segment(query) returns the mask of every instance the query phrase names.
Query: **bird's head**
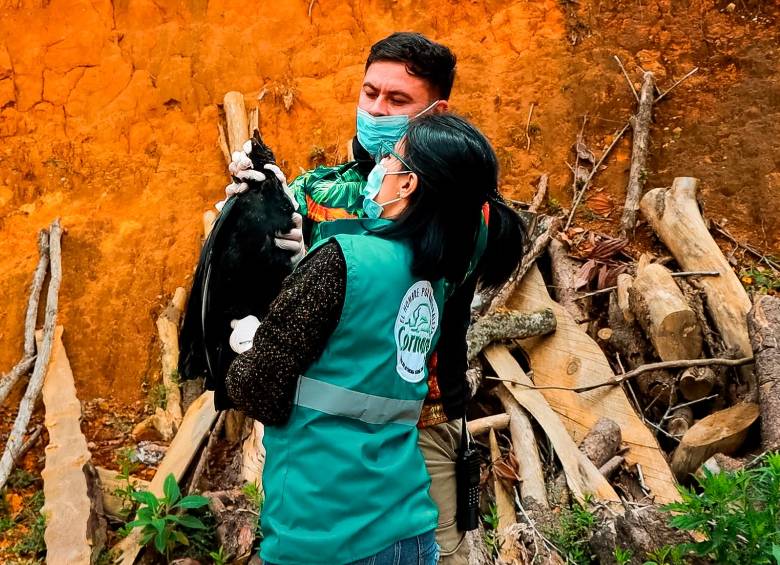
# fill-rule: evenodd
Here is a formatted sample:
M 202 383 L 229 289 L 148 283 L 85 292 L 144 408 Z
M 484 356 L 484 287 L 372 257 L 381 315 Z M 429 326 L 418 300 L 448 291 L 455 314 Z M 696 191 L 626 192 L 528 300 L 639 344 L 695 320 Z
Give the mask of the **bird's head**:
M 263 141 L 258 129 L 255 129 L 251 138 L 252 150 L 249 157 L 252 162 L 253 169 L 261 172 L 266 164 L 275 164 L 275 156 L 271 150 Z

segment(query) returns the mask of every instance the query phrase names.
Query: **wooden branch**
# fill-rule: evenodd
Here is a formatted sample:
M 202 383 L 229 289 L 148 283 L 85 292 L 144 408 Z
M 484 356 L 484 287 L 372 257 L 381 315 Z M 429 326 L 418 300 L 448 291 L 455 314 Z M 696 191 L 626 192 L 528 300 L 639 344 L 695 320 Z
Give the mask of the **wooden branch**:
M 579 449 L 593 462 L 596 467 L 601 467 L 614 456 L 619 452 L 622 441 L 622 436 L 620 428 L 618 424 L 612 420 L 606 417 L 601 417 L 589 431 L 580 444 Z
M 491 429 L 500 430 L 505 429 L 509 426 L 510 420 L 510 415 L 506 413 L 502 413 L 488 416 L 467 422 L 468 433 L 474 436 L 480 435 L 487 432 Z
M 57 326 L 51 353 L 51 360 L 43 383 L 42 394 L 45 410 L 45 425 L 48 431 L 49 443 L 46 448 L 46 462 L 42 473 L 45 502 L 41 512 L 47 517 L 44 536 L 47 552 L 46 563 L 67 565 L 75 563 L 88 564 L 101 551 L 106 539 L 105 523 L 97 476 L 92 465 L 86 439 L 81 431 L 81 405 L 77 397 L 71 368 L 61 339 L 63 326 Z
M 700 67 L 696 67 L 690 71 L 660 95 L 656 98 L 655 102 L 656 104 L 662 100 L 665 97 L 675 88 L 680 84 L 698 71 Z
M 511 489 L 504 484 L 498 474 L 493 472 L 493 482 L 498 518 L 498 525 L 497 530 L 500 542 L 499 557 L 506 562 L 512 563 L 515 559 L 519 559 L 521 555 L 516 536 L 511 536 L 511 527 L 517 523 L 514 501 Z M 489 441 L 492 467 L 502 459 L 495 432 L 492 428 L 489 432 Z
M 58 218 L 50 225 L 49 236 L 51 275 L 47 295 L 47 300 L 42 345 L 39 347 L 32 376 L 29 381 L 26 391 L 20 403 L 19 411 L 7 441 L 4 453 L 0 459 L 0 490 L 5 486 L 15 462 L 36 401 L 43 386 L 44 379 L 51 355 L 55 332 L 58 309 L 59 290 L 62 276 L 61 265 L 61 250 L 60 246 L 62 231 Z
M 632 154 L 625 206 L 620 224 L 621 237 L 633 238 L 640 201 L 647 174 L 646 165 L 649 143 L 649 129 L 652 117 L 652 108 L 654 100 L 654 78 L 652 73 L 645 71 L 642 85 L 638 111 L 632 122 L 634 132 Z
M 568 256 L 563 243 L 554 238 L 550 243 L 547 250 L 551 263 L 551 272 L 555 298 L 558 303 L 565 308 L 577 323 L 586 323 L 588 316 L 589 302 L 581 304 L 577 301 L 583 297 L 578 297 L 578 292 L 575 288 L 575 282 L 580 265 Z
M 513 311 L 501 311 L 489 313 L 479 319 L 469 327 L 467 334 L 467 361 L 473 360 L 486 346 L 495 341 L 518 339 L 522 339 L 535 336 L 545 335 L 555 331 L 556 325 L 556 319 L 551 309 L 545 309 L 537 312 L 525 313 Z
M 703 462 L 716 453 L 732 454 L 743 444 L 749 429 L 759 416 L 759 406 L 751 403 L 742 403 L 712 414 L 701 420 L 689 429 L 674 452 L 671 463 L 672 470 L 680 481 L 686 479 L 690 473 L 696 471 Z
M 224 95 L 223 104 L 227 129 L 229 150 L 231 154 L 237 151 L 241 151 L 244 143 L 250 138 L 251 134 L 248 128 L 248 123 L 243 94 L 235 91 L 230 91 Z
M 259 130 L 259 109 L 256 105 L 255 107 L 251 108 L 248 114 L 248 131 L 250 138 L 255 130 Z
M 559 418 L 541 394 L 533 390 L 533 385 L 522 369 L 506 348 L 502 346 L 493 345 L 484 350 L 484 355 L 496 373 L 505 381 L 504 385 L 521 406 L 529 412 L 545 431 L 563 467 L 569 487 L 579 502 L 584 503 L 586 494 L 591 494 L 600 501 L 619 502 L 618 496 L 590 460 L 579 450 Z
M 599 471 L 605 478 L 609 479 L 622 465 L 625 461 L 624 457 L 620 455 L 615 455 L 606 462 L 600 467 L 599 466 Z
M 621 312 L 624 321 L 628 323 L 633 323 L 635 319 L 634 315 L 630 308 L 629 295 L 630 288 L 633 286 L 633 278 L 628 274 L 623 273 L 617 276 L 617 304 Z
M 549 508 L 543 470 L 532 425 L 528 414 L 505 387 L 497 387 L 495 391 L 508 415 L 509 426 L 513 449 L 518 465 L 518 475 L 520 482 L 521 499 L 526 500 L 530 498 L 543 508 Z
M 742 366 L 753 363 L 753 357 L 745 357 L 747 358 L 733 359 L 716 358 L 706 359 L 680 360 L 651 363 L 641 366 L 636 369 L 629 371 L 618 376 L 613 380 L 580 387 L 546 386 L 533 386 L 527 387 L 537 390 L 556 390 L 569 391 L 577 393 L 582 393 L 594 390 L 602 387 L 618 385 L 635 377 L 644 373 L 661 369 L 679 368 L 715 365 L 734 367 Z
M 490 304 L 490 311 L 505 307 L 507 302 L 528 271 L 535 262 L 538 257 L 542 254 L 554 236 L 560 229 L 560 221 L 556 218 L 550 218 L 546 228 L 541 235 L 536 238 L 528 252 L 524 254 L 520 264 L 507 282 Z
M 618 64 L 629 86 L 632 93 L 635 98 L 637 103 L 640 104 L 640 98 L 636 91 L 634 85 L 624 67 L 621 61 L 617 55 L 614 55 L 614 58 Z
M 527 142 L 526 147 L 526 151 L 529 152 L 530 150 L 531 141 L 530 132 L 529 134 L 531 120 L 535 104 L 536 103 L 531 103 L 528 116 L 525 133 L 526 138 Z
M 755 371 L 758 383 L 758 398 L 761 411 L 761 432 L 762 446 L 764 450 L 777 450 L 780 446 L 780 297 L 764 295 L 758 298 L 748 316 L 748 321 L 752 346 L 756 361 Z
M 215 424 L 209 435 L 206 445 L 202 451 L 191 477 L 188 489 L 188 494 L 192 494 L 196 489 L 207 463 L 209 455 L 214 444 L 221 431 L 224 424 L 226 412 L 225 411 L 221 411 Z
M 232 162 L 232 158 L 231 153 L 228 146 L 225 131 L 223 125 L 220 123 L 218 123 L 218 144 L 225 160 L 228 165 Z
M 243 454 L 242 459 L 242 477 L 246 483 L 255 484 L 262 489 L 262 476 L 265 460 L 265 448 L 263 444 L 264 431 L 264 427 L 262 423 L 256 420 L 251 420 L 252 429 L 249 435 L 244 441 L 242 447 Z
M 2 405 L 13 387 L 20 377 L 28 373 L 33 366 L 36 352 L 35 341 L 35 332 L 37 320 L 39 299 L 48 268 L 49 260 L 49 235 L 47 230 L 40 230 L 38 244 L 39 252 L 39 261 L 36 268 L 30 290 L 25 319 L 23 357 L 9 373 L 3 376 L 0 382 L 0 405 Z
M 528 212 L 536 214 L 544 202 L 547 195 L 548 187 L 548 181 L 549 177 L 547 173 L 543 173 L 538 182 L 536 191 L 530 204 L 528 210 Z
M 522 340 L 521 345 L 529 358 L 536 385 L 553 385 L 575 388 L 614 378 L 614 373 L 600 346 L 583 331 L 565 310 L 551 299 L 539 269 L 535 265 L 530 270 L 506 306 L 526 311 L 549 307 L 553 309 L 557 320 L 556 332 L 547 336 Z M 561 415 L 564 425 L 573 437 L 582 438 L 602 415 L 613 419 L 621 428 L 624 442 L 632 449 L 625 455 L 629 467 L 640 463 L 646 471 L 647 483 L 659 504 L 680 500 L 673 476 L 654 436 L 635 412 L 624 391 L 619 386 L 582 395 L 567 391 L 541 390 L 542 394 L 554 411 Z
M 700 213 L 696 199 L 697 178 L 680 177 L 675 179 L 670 189 L 659 188 L 649 191 L 642 199 L 640 206 L 644 216 L 681 266 L 688 271 L 717 271 L 721 276 L 701 278 L 699 285 L 704 291 L 712 320 L 727 347 L 743 357 L 751 356 L 752 352 L 746 321 L 751 303 L 744 288 L 709 232 Z M 743 370 L 743 378 L 750 378 L 750 370 Z
M 173 474 L 175 479 L 179 481 L 197 452 L 202 442 L 208 433 L 217 417 L 217 413 L 214 408 L 213 391 L 207 391 L 194 401 L 184 416 L 180 427 L 158 468 L 149 486 L 148 490 L 158 497 L 163 494 L 163 483 L 168 474 Z M 140 530 L 136 528 L 125 538 L 114 547 L 117 557 L 116 562 L 125 565 L 133 565 L 141 547 L 140 543 L 142 538 Z
M 212 210 L 207 210 L 203 215 L 202 219 L 203 221 L 203 234 L 204 232 L 203 241 L 205 242 L 209 235 L 213 227 L 214 223 L 216 219 L 216 213 Z
M 629 300 L 631 308 L 662 361 L 668 361 L 682 359 L 698 358 L 702 352 L 702 332 L 695 313 L 686 300 L 682 292 L 673 279 L 670 271 L 660 264 L 654 263 L 639 269 L 629 292 Z

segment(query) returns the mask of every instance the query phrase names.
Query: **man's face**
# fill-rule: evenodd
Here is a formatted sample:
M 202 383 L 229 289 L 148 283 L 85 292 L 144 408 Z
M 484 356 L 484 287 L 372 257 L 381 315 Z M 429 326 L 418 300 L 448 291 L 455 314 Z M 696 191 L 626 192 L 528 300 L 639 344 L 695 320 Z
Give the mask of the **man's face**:
M 437 93 L 425 79 L 411 75 L 406 70 L 405 64 L 399 62 L 385 61 L 379 61 L 371 64 L 366 71 L 361 89 L 358 106 L 362 109 L 374 116 L 403 115 L 414 116 L 426 108 L 438 98 Z M 448 108 L 447 100 L 440 100 L 431 112 L 443 112 Z

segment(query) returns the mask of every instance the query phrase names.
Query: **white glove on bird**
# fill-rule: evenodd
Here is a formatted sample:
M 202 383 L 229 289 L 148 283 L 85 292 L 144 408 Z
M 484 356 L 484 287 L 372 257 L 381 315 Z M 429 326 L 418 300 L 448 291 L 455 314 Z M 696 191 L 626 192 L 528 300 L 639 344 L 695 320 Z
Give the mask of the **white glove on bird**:
M 238 320 L 232 320 L 230 324 L 233 330 L 229 338 L 229 344 L 232 350 L 239 354 L 251 349 L 254 337 L 260 323 L 257 317 L 250 315 Z

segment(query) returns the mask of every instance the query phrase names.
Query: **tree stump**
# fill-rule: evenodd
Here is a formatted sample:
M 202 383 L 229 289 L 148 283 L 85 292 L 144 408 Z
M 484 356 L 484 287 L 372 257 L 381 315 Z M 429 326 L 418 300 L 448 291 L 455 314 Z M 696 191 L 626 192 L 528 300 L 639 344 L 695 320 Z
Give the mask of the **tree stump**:
M 748 315 L 751 344 L 755 357 L 755 371 L 758 383 L 758 394 L 761 413 L 761 427 L 762 447 L 766 450 L 777 450 L 780 446 L 780 298 L 773 296 L 760 296 Z

